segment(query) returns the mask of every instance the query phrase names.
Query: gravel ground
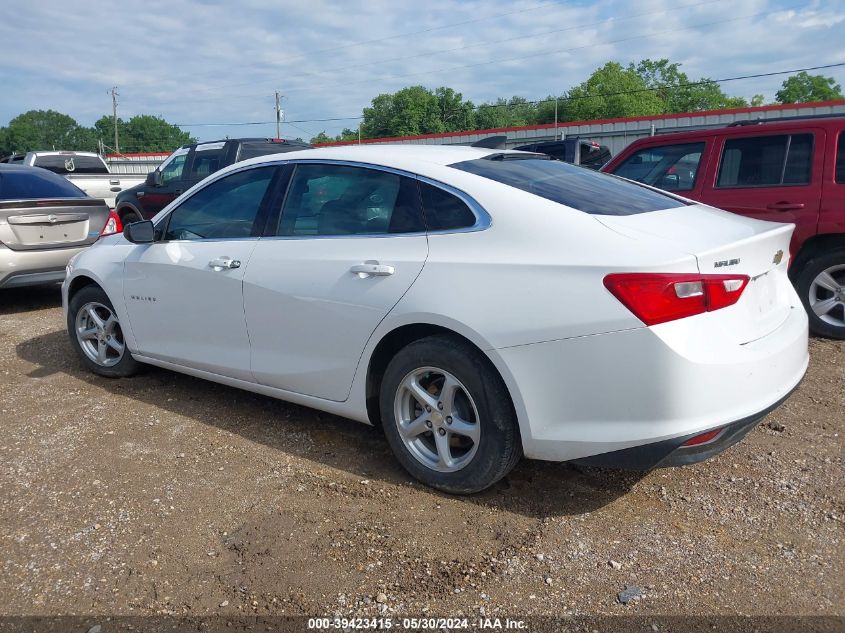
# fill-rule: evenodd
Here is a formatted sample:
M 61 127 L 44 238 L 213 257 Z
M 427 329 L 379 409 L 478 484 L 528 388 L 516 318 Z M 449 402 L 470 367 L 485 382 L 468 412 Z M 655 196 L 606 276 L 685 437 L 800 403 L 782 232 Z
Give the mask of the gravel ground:
M 737 445 L 708 463 L 640 475 L 524 460 L 508 478 L 483 494 L 461 498 L 440 494 L 412 482 L 397 465 L 379 431 L 330 415 L 158 369 L 132 379 L 110 381 L 87 373 L 67 342 L 56 289 L 5 291 L 0 298 L 0 614 L 174 614 L 414 615 L 717 614 L 844 614 L 845 506 L 842 435 L 845 431 L 845 343 L 812 339 L 810 372 L 799 390 Z M 628 586 L 633 599 L 622 605 L 619 594 Z

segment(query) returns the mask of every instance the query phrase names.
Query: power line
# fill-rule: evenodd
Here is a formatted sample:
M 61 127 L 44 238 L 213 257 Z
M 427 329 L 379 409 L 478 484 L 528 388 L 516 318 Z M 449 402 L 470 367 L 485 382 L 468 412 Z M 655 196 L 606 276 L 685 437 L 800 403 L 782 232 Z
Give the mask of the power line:
M 845 62 L 831 64 L 753 74 L 716 79 L 705 79 L 700 81 L 683 83 L 672 87 L 660 86 L 608 93 L 600 93 L 567 97 L 550 98 L 516 103 L 486 104 L 472 105 L 471 110 L 477 110 L 485 108 L 514 107 L 526 105 L 538 105 L 542 103 L 561 102 L 626 95 L 663 90 L 676 90 L 713 83 L 718 84 L 734 81 L 769 77 L 806 71 L 819 70 L 845 66 Z M 274 121 L 257 121 L 256 122 L 212 123 L 173 124 L 179 127 L 208 127 L 270 125 Z M 285 121 L 289 123 L 303 123 L 326 122 L 360 120 L 365 117 L 359 116 L 340 117 L 316 119 L 305 119 Z

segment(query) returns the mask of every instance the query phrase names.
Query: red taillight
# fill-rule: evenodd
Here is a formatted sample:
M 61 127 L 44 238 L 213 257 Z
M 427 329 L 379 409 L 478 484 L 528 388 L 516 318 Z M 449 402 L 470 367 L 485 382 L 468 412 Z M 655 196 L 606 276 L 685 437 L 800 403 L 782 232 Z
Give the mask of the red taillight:
M 732 305 L 738 301 L 750 278 L 745 275 L 717 275 L 654 273 L 616 273 L 604 277 L 604 284 L 611 293 L 633 313 L 648 326 L 654 325 L 719 309 Z
M 106 236 L 121 232 L 123 229 L 122 224 L 119 217 L 113 209 L 111 209 L 107 221 L 99 236 Z
M 700 445 L 709 442 L 717 437 L 722 432 L 723 428 L 719 428 L 694 436 L 681 445 L 685 447 Z

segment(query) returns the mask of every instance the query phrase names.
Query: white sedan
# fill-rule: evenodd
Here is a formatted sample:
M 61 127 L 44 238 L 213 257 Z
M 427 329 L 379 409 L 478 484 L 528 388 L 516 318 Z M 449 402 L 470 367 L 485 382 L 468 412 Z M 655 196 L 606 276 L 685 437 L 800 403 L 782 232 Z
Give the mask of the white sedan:
M 788 248 L 793 226 L 756 221 L 535 154 L 464 147 L 373 145 L 319 149 L 268 156 L 235 164 L 194 186 L 150 221 L 130 224 L 121 235 L 107 236 L 72 260 L 62 289 L 70 341 L 91 370 L 104 376 L 127 377 L 148 363 L 382 426 L 397 459 L 415 478 L 443 490 L 462 493 L 482 490 L 506 475 L 522 456 L 640 469 L 697 462 L 735 443 L 797 386 L 808 364 L 807 317 L 787 276 Z

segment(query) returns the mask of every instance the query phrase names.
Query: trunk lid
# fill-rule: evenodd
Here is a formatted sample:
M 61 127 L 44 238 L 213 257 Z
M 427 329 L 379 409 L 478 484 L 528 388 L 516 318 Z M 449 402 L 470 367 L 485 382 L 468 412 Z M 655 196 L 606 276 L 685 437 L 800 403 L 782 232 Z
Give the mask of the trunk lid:
M 19 251 L 88 246 L 97 240 L 108 218 L 109 209 L 103 200 L 82 198 L 67 198 L 63 199 L 19 200 L 0 201 L 0 243 L 12 250 Z
M 735 308 L 744 318 L 733 321 L 731 327 L 739 342 L 749 342 L 770 333 L 786 320 L 793 303 L 793 291 L 787 275 L 790 241 L 795 225 L 756 220 L 702 205 L 693 205 L 647 213 L 625 216 L 593 216 L 600 222 L 616 232 L 635 238 L 664 240 L 676 249 L 695 256 L 701 274 L 748 275 L 751 280 Z

